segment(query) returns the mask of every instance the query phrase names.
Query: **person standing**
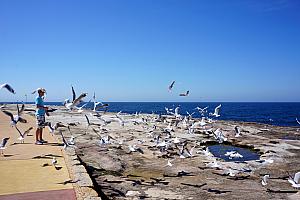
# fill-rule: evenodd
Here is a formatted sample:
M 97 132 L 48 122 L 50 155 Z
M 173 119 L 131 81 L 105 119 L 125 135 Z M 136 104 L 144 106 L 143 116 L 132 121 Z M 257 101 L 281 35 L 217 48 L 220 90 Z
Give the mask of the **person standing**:
M 35 100 L 36 108 L 36 117 L 37 123 L 36 136 L 36 140 L 35 144 L 40 145 L 47 142 L 48 141 L 43 140 L 42 136 L 43 130 L 43 129 L 45 126 L 45 115 L 48 109 L 48 107 L 44 106 L 44 96 L 46 92 L 47 91 L 43 88 L 39 88 L 37 89 L 38 95 Z

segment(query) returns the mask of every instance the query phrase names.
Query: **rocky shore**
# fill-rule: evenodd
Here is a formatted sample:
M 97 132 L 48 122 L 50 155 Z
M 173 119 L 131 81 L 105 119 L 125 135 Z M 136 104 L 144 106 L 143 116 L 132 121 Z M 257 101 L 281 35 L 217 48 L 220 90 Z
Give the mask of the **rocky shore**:
M 80 114 L 76 111 L 68 111 L 59 106 L 57 111 L 51 113 L 47 120 L 53 125 L 58 123 L 60 126 L 56 128 L 55 134 L 59 136 L 61 131 L 66 139 L 75 138 L 75 144 L 68 147 L 74 149 L 80 161 L 85 167 L 93 182 L 94 188 L 102 199 L 250 199 L 300 199 L 299 189 L 293 188 L 287 180 L 300 170 L 300 132 L 297 127 L 278 127 L 264 124 L 217 120 L 193 127 L 192 131 L 188 130 L 188 126 L 176 120 L 174 116 L 166 115 L 162 116 L 146 114 L 135 115 L 110 113 L 101 113 L 97 117 L 89 111 L 84 111 Z M 236 148 L 234 152 L 237 157 L 228 157 L 227 161 L 219 157 L 230 151 L 221 148 Z M 247 152 L 257 153 L 257 158 L 252 160 L 245 160 Z M 222 133 L 223 141 L 216 137 L 215 133 L 218 128 Z M 262 185 L 263 175 L 270 175 L 266 185 Z M 188 123 L 191 124 L 202 119 L 189 119 Z M 238 126 L 240 134 L 237 138 L 235 126 Z M 217 150 L 212 155 L 212 147 Z M 218 149 L 222 155 L 217 155 Z

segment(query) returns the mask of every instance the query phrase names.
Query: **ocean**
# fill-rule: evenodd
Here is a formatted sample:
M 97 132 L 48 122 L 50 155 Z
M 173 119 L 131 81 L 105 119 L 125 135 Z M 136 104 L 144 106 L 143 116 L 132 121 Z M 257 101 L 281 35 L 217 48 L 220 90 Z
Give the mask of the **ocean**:
M 201 108 L 208 106 L 208 112 L 214 112 L 214 108 L 220 104 L 222 105 L 220 111 L 221 116 L 217 119 L 224 120 L 229 120 L 249 122 L 255 122 L 274 125 L 283 126 L 291 126 L 300 127 L 300 126 L 296 121 L 296 117 L 300 120 L 300 102 L 290 103 L 292 102 L 284 103 L 260 103 L 232 102 L 217 103 L 201 102 L 103 102 L 109 104 L 108 112 L 117 112 L 121 111 L 124 113 L 130 113 L 130 114 L 138 112 L 145 113 L 166 114 L 165 107 L 173 109 L 180 105 L 179 113 L 183 115 L 187 115 L 186 111 L 187 112 L 191 113 L 195 112 L 193 116 L 198 118 L 201 117 L 200 113 L 195 109 L 197 106 Z M 46 102 L 47 105 L 62 105 L 62 102 Z M 93 108 L 93 103 L 89 103 L 86 108 Z

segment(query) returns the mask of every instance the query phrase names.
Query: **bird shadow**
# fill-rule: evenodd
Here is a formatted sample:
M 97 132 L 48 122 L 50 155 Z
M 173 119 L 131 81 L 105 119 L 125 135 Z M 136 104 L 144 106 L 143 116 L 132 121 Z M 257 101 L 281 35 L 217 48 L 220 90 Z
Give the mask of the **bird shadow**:
M 60 143 L 46 143 L 43 145 L 56 146 L 64 146 L 64 144 Z
M 5 157 L 11 157 L 15 155 L 7 154 L 2 156 Z
M 15 143 L 17 142 L 13 143 L 12 142 L 11 146 L 23 144 L 33 144 L 31 143 Z

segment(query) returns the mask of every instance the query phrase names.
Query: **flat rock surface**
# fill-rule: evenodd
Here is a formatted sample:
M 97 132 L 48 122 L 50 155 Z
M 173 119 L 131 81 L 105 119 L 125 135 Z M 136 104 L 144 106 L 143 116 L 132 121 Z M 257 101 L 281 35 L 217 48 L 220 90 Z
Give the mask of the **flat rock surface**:
M 99 194 L 104 198 L 115 199 L 140 199 L 145 198 L 158 199 L 205 199 L 296 199 L 300 191 L 292 187 L 288 181 L 289 175 L 293 176 L 296 172 L 300 171 L 300 133 L 297 127 L 280 127 L 262 124 L 230 121 L 216 121 L 195 128 L 192 135 L 181 121 L 176 126 L 172 123 L 173 131 L 167 134 L 164 130 L 169 124 L 176 121 L 173 116 L 164 116 L 164 119 L 158 119 L 157 115 L 144 114 L 136 115 L 121 114 L 120 118 L 125 121 L 123 127 L 115 113 L 100 113 L 107 123 L 92 115 L 87 110 L 82 113 L 60 109 L 50 114 L 46 119 L 54 124 L 60 122 L 66 126 L 58 128 L 55 134 L 61 129 L 67 141 L 71 136 L 75 136 L 75 151 L 87 169 Z M 210 153 L 203 150 L 208 146 L 218 144 L 212 132 L 219 128 L 227 139 L 223 144 L 245 148 L 260 155 L 258 160 L 234 162 L 227 162 L 214 156 Z M 267 174 L 271 175 L 266 186 L 261 185 L 262 177 Z M 181 158 L 179 149 L 184 145 L 192 155 L 188 155 L 187 151 L 183 151 Z M 240 137 L 236 137 L 234 128 L 237 124 L 241 132 Z M 168 149 L 159 147 L 164 140 L 168 143 Z M 109 144 L 103 144 L 103 140 L 109 136 Z M 219 165 L 216 169 L 210 166 L 215 162 Z M 181 140 L 179 144 L 174 144 L 174 138 Z M 132 152 L 129 147 L 135 145 L 136 151 Z M 88 125 L 85 115 L 89 118 L 91 125 Z M 200 119 L 190 119 L 190 124 Z M 169 160 L 172 166 L 168 165 Z M 152 129 L 155 124 L 156 129 Z M 102 137 L 102 145 L 100 141 Z

